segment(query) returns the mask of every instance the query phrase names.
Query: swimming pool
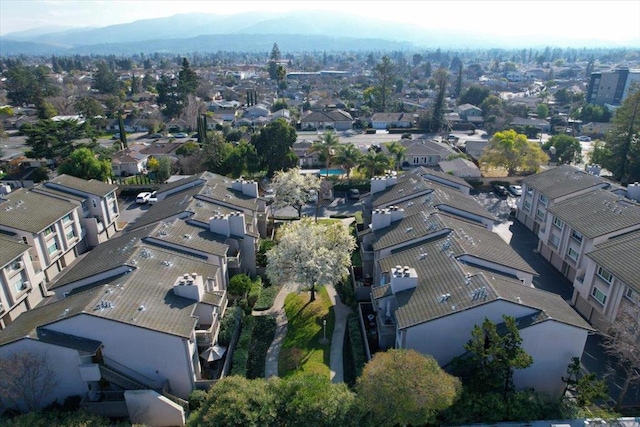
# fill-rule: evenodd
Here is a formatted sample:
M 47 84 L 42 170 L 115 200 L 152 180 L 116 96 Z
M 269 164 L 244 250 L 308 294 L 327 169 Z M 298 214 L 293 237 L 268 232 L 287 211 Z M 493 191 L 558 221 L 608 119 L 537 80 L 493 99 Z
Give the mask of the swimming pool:
M 327 169 L 320 169 L 318 173 L 318 174 L 322 176 L 331 175 L 329 176 L 343 175 L 347 172 L 346 171 L 342 169 Z

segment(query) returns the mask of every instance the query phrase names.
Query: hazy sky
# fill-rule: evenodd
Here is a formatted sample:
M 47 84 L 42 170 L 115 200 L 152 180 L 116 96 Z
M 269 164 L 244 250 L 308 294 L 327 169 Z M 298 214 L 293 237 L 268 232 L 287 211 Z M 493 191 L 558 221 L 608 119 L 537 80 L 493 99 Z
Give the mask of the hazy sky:
M 564 38 L 587 38 L 632 45 L 640 47 L 640 0 L 614 1 L 553 1 L 549 0 L 529 1 L 509 0 L 497 1 L 391 1 L 281 1 L 203 0 L 199 1 L 111 0 L 0 0 L 0 35 L 42 26 L 98 27 L 156 17 L 164 17 L 182 13 L 197 13 L 228 14 L 252 11 L 324 10 L 353 12 L 363 16 L 374 16 L 379 19 L 399 21 L 432 28 L 469 29 L 486 34 L 517 35 L 550 34 L 558 37 L 560 46 Z

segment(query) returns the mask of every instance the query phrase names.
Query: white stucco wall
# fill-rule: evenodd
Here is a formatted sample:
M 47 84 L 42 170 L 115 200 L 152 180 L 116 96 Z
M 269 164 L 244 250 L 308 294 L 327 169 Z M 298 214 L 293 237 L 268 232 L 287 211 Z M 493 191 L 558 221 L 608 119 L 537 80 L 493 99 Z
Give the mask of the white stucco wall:
M 30 352 L 40 354 L 44 354 L 48 365 L 55 372 L 56 386 L 42 402 L 42 407 L 46 406 L 56 400 L 61 404 L 63 403 L 65 398 L 69 396 L 78 395 L 84 396 L 88 391 L 86 383 L 82 381 L 78 366 L 79 366 L 78 351 L 71 349 L 47 344 L 36 340 L 28 339 L 23 339 L 0 347 L 0 358 L 5 358 L 17 353 L 21 353 Z
M 514 383 L 516 387 L 533 387 L 538 391 L 545 391 L 553 394 L 562 393 L 565 385 L 560 378 L 566 375 L 566 370 L 572 357 L 581 357 L 588 334 L 586 330 L 552 320 L 549 320 L 521 330 L 520 335 L 523 340 L 522 347 L 533 359 L 533 365 L 524 370 L 515 370 L 514 375 Z
M 50 329 L 61 332 L 97 340 L 103 342 L 102 355 L 113 360 L 155 381 L 161 382 L 164 378 L 169 380 L 172 393 L 182 398 L 186 399 L 192 390 L 195 379 L 194 369 L 191 355 L 185 343 L 187 339 L 90 315 L 78 315 L 49 325 Z M 152 315 L 151 309 L 137 315 Z
M 464 344 L 470 340 L 473 327 L 482 323 L 485 317 L 495 323 L 502 323 L 504 314 L 518 318 L 535 312 L 537 310 L 504 301 L 498 300 L 466 310 L 422 324 L 409 328 L 405 332 L 400 334 L 400 347 L 415 350 L 425 354 L 431 354 L 441 366 L 449 363 L 453 358 L 464 353 Z

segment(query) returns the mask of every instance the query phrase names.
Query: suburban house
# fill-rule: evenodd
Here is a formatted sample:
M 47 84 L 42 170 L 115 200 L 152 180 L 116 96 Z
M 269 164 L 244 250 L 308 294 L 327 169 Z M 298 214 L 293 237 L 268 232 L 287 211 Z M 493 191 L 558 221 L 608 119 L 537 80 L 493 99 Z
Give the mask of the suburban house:
M 457 158 L 450 161 L 442 161 L 438 164 L 440 168 L 443 172 L 462 178 L 481 178 L 481 172 L 477 166 L 472 162 L 466 159 L 462 158 Z
M 546 222 L 546 210 L 556 203 L 581 195 L 588 193 L 600 188 L 609 188 L 610 184 L 600 177 L 593 175 L 569 165 L 563 165 L 526 177 L 522 182 L 522 196 L 518 201 L 517 219 L 537 235 L 542 224 Z
M 450 146 L 428 139 L 423 139 L 421 140 L 405 140 L 401 141 L 403 145 L 406 149 L 402 165 L 406 167 L 427 166 L 437 166 L 440 161 L 445 160 L 452 154 L 457 154 Z
M 81 207 L 80 223 L 86 234 L 87 245 L 94 247 L 112 237 L 117 231 L 117 221 L 120 214 L 116 194 L 117 186 L 93 179 L 86 180 L 68 175 L 59 175 L 59 176 L 33 189 L 33 191 L 73 203 Z
M 371 127 L 374 129 L 401 128 L 409 128 L 413 126 L 414 122 L 413 115 L 410 113 L 374 113 L 370 120 Z
M 167 122 L 166 124 L 166 128 L 168 132 L 183 132 L 192 130 L 190 124 L 186 121 L 184 119 L 178 118 L 174 118 Z
M 348 113 L 339 109 L 333 109 L 331 110 L 318 111 L 312 112 L 301 119 L 300 124 L 301 130 L 318 130 L 333 129 L 337 131 L 341 131 L 351 129 L 354 121 L 352 116 Z
M 46 295 L 46 289 L 43 282 L 44 278 L 42 272 L 36 272 L 30 258 L 30 246 L 12 239 L 8 236 L 0 235 L 0 331 L 11 323 L 21 314 L 38 305 Z
M 315 152 L 310 152 L 313 142 L 309 140 L 303 140 L 301 141 L 297 141 L 293 144 L 292 149 L 297 156 L 299 160 L 299 166 L 304 169 L 305 168 L 312 168 L 322 164 L 319 159 L 319 153 Z
M 246 108 L 243 113 L 243 117 L 251 120 L 256 119 L 259 117 L 269 117 L 270 113 L 269 109 L 261 105 L 255 105 Z
M 548 132 L 551 130 L 550 123 L 546 120 L 535 118 L 530 118 L 514 117 L 509 125 L 514 126 L 530 126 L 538 128 L 542 132 Z
M 478 160 L 482 156 L 484 149 L 488 143 L 488 139 L 480 139 L 476 140 L 465 140 L 465 153 L 472 158 Z
M 581 130 L 582 134 L 586 135 L 595 136 L 604 136 L 609 130 L 613 129 L 614 124 L 612 123 L 589 122 L 581 125 Z
M 111 161 L 112 168 L 114 176 L 121 176 L 125 177 L 139 174 L 146 170 L 149 157 L 150 156 L 135 150 L 127 148 L 113 154 Z
M 605 242 L 595 245 L 591 251 L 586 253 L 583 262 L 584 275 L 576 277 L 573 283 L 574 291 L 572 302 L 574 308 L 596 327 L 604 333 L 608 331 L 609 324 L 615 321 L 621 308 L 640 304 L 640 267 L 637 258 L 640 253 L 640 231 L 634 231 L 610 239 Z
M 478 107 L 468 103 L 464 104 L 458 106 L 457 108 L 459 116 L 462 120 L 473 123 L 481 123 L 485 121 L 482 114 L 482 110 Z
M 28 245 L 30 260 L 36 273 L 36 283 L 29 283 L 31 291 L 44 282 L 51 282 L 66 266 L 70 264 L 82 253 L 86 251 L 88 244 L 86 237 L 86 233 L 81 224 L 81 214 L 79 205 L 68 201 L 22 188 L 0 197 L 0 232 L 7 238 L 13 241 Z M 46 288 L 40 290 L 46 295 Z

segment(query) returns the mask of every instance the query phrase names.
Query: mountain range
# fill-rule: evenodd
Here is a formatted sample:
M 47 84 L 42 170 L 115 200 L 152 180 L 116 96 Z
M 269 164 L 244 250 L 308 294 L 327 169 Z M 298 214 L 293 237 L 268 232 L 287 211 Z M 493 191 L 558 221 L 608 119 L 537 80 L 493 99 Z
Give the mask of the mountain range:
M 433 29 L 363 17 L 347 13 L 298 11 L 287 13 L 245 13 L 232 15 L 182 14 L 169 17 L 149 19 L 98 28 L 62 28 L 54 26 L 7 34 L 0 38 L 0 55 L 9 55 L 29 54 L 33 55 L 110 54 L 123 55 L 137 53 L 167 52 L 184 54 L 193 52 L 224 51 L 269 52 L 275 41 L 283 52 L 317 51 L 373 51 L 464 48 L 470 49 L 532 47 L 531 37 L 504 37 L 480 35 L 469 29 L 451 30 Z M 585 39 L 572 41 L 572 46 L 604 47 L 598 41 Z M 535 38 L 535 46 L 558 45 L 557 41 L 543 35 Z

